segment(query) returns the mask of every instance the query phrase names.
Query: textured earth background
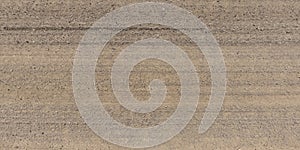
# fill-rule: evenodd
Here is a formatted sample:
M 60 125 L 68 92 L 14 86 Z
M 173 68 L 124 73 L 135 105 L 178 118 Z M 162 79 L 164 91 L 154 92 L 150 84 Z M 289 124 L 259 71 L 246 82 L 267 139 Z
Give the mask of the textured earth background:
M 300 0 L 232 0 L 228 1 L 210 0 L 187 0 L 181 1 L 169 0 L 160 2 L 170 3 L 186 9 L 191 12 L 207 25 L 218 42 L 223 52 L 227 69 L 227 91 L 222 109 L 215 122 L 208 131 L 198 136 L 198 127 L 210 95 L 210 75 L 207 63 L 204 56 L 186 36 L 176 30 L 157 25 L 145 24 L 124 30 L 113 38 L 102 53 L 98 62 L 96 72 L 96 78 L 99 95 L 104 97 L 105 108 L 117 120 L 129 126 L 138 127 L 152 126 L 160 123 L 174 112 L 180 96 L 178 89 L 180 85 L 176 73 L 168 64 L 157 60 L 146 60 L 135 66 L 130 77 L 130 87 L 133 94 L 138 100 L 147 100 L 150 94 L 147 87 L 152 79 L 159 78 L 165 80 L 169 92 L 164 103 L 159 109 L 152 113 L 144 115 L 132 113 L 120 106 L 115 100 L 109 82 L 110 69 L 114 59 L 122 49 L 139 39 L 147 37 L 153 37 L 166 39 L 181 47 L 188 53 L 199 72 L 199 78 L 201 82 L 201 95 L 197 112 L 187 127 L 178 135 L 168 142 L 149 149 L 251 149 L 300 149 L 300 19 Z M 103 150 L 126 149 L 107 142 L 96 135 L 84 122 L 76 106 L 72 89 L 72 65 L 76 49 L 86 30 L 98 19 L 107 13 L 125 5 L 138 2 L 133 0 L 123 1 L 68 0 L 64 1 L 54 0 L 25 0 L 21 1 L 1 0 L 0 15 L 0 149 L 99 149 Z

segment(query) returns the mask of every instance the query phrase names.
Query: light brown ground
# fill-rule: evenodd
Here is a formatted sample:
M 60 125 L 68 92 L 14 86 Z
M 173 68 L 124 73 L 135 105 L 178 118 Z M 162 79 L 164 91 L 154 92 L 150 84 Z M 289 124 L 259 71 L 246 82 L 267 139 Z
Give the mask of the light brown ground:
M 228 79 L 227 91 L 222 110 L 213 126 L 205 134 L 197 135 L 197 130 L 210 94 L 210 76 L 206 61 L 202 54 L 197 52 L 191 43 L 185 42 L 185 37 L 174 31 L 153 25 L 146 25 L 125 31 L 116 37 L 103 55 L 103 61 L 98 61 L 97 72 L 97 87 L 106 86 L 105 79 L 109 77 L 107 70 L 114 54 L 109 52 L 114 48 L 118 50 L 132 42 L 136 36 L 156 36 L 155 33 L 167 33 L 159 36 L 173 41 L 184 48 L 188 53 L 194 56 L 193 61 L 200 73 L 201 87 L 201 97 L 197 112 L 188 126 L 178 135 L 169 142 L 150 149 L 279 149 L 300 149 L 300 15 L 300 0 L 261 0 L 203 1 L 190 0 L 180 1 L 171 0 L 167 2 L 184 8 L 196 15 L 208 26 L 219 43 L 224 54 Z M 80 115 L 75 103 L 72 91 L 71 73 L 74 54 L 80 40 L 91 24 L 105 14 L 117 8 L 138 1 L 96 1 L 92 0 L 64 1 L 27 0 L 15 2 L 8 0 L 2 0 L 0 8 L 0 114 L 0 149 L 11 149 L 15 148 L 24 149 L 124 149 L 118 146 L 108 143 L 93 133 L 84 122 Z M 169 66 L 165 64 L 160 67 L 152 67 L 163 63 L 151 60 L 137 65 L 131 76 L 131 88 L 135 96 L 142 101 L 150 96 L 142 82 L 146 83 L 154 77 L 161 77 L 166 79 L 170 85 L 171 93 L 165 103 L 168 107 L 163 107 L 152 115 L 145 115 L 131 114 L 115 103 L 106 107 L 114 118 L 125 124 L 133 126 L 149 126 L 157 124 L 165 119 L 174 111 L 178 97 L 176 93 L 177 77 Z M 108 91 L 98 90 L 99 95 L 105 96 L 105 102 L 113 102 L 114 98 Z M 146 27 L 154 28 L 153 32 Z

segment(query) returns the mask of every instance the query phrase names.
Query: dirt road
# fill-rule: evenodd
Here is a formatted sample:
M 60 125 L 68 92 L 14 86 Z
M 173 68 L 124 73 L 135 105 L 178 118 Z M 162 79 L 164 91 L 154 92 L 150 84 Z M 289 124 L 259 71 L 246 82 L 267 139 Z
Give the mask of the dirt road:
M 164 26 L 149 24 L 140 25 L 124 30 L 113 38 L 105 48 L 98 62 L 96 70 L 96 81 L 99 96 L 103 97 L 106 110 L 118 121 L 131 127 L 145 127 L 157 125 L 163 121 L 174 112 L 180 98 L 178 78 L 172 67 L 162 61 L 152 60 L 143 61 L 134 68 L 130 77 L 130 88 L 134 96 L 141 101 L 148 99 L 150 94 L 147 87 L 150 81 L 157 78 L 163 79 L 166 83 L 169 92 L 163 105 L 153 113 L 147 114 L 132 113 L 119 105 L 113 95 L 109 80 L 110 70 L 114 59 L 122 49 L 139 39 L 147 37 L 154 37 L 169 40 L 183 48 L 191 58 L 199 74 L 201 93 L 197 110 L 193 118 L 185 129 L 168 142 L 149 149 L 242 149 L 300 149 L 300 14 L 300 1 L 296 0 L 260 0 L 200 1 L 190 0 L 180 1 L 170 0 L 168 1 L 159 1 L 173 4 L 188 10 L 206 24 L 220 45 L 223 53 L 227 70 L 227 90 L 222 109 L 215 122 L 208 131 L 200 135 L 196 132 L 210 96 L 211 84 L 209 68 L 204 56 L 197 49 L 194 43 L 190 39 L 180 32 Z M 18 1 L 2 0 L 0 8 L 0 97 L 0 149 L 125 149 L 108 142 L 97 136 L 85 123 L 79 112 L 74 99 L 72 85 L 72 71 L 74 55 L 80 41 L 85 33 L 93 23 L 107 13 L 128 4 L 132 4 L 141 1 L 97 1 L 93 0 L 63 1 L 30 0 Z

